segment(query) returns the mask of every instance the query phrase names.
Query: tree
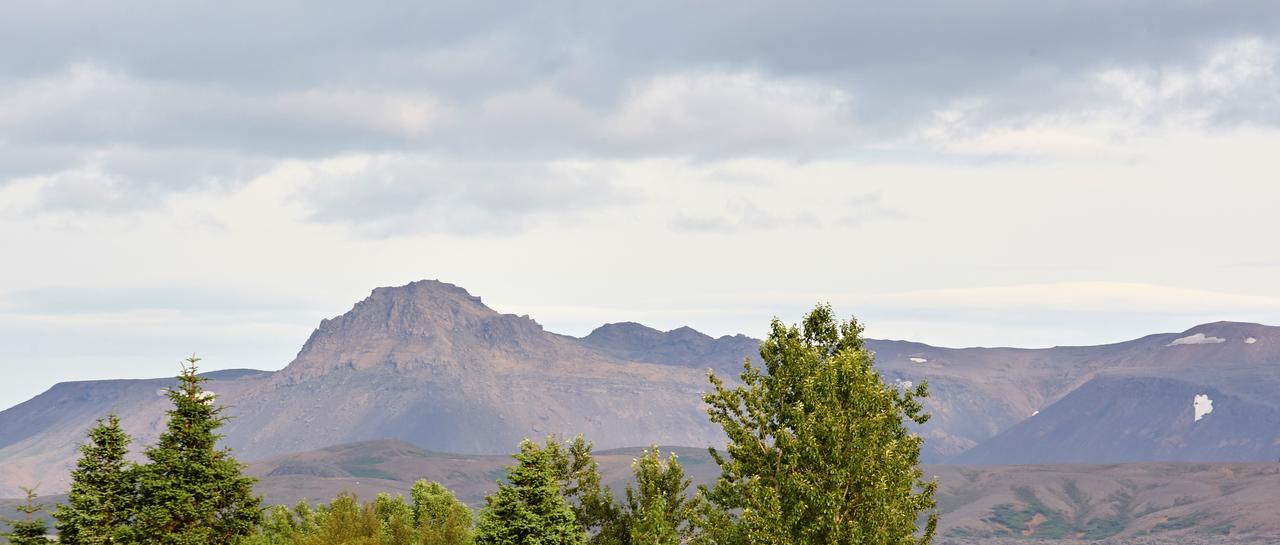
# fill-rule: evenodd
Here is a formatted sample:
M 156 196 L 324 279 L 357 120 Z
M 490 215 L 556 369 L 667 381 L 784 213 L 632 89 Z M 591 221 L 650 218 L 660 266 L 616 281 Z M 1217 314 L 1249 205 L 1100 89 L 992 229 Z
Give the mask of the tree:
M 184 362 L 177 389 L 169 389 L 168 396 L 174 406 L 169 412 L 168 424 L 158 443 L 144 451 L 148 462 L 138 470 L 138 500 L 133 539 L 139 542 L 176 545 L 233 544 L 254 531 L 261 518 L 260 498 L 253 494 L 254 479 L 243 476 L 243 467 L 227 449 L 219 449 L 216 444 L 221 437 L 215 431 L 227 420 L 221 407 L 215 405 L 215 395 L 201 387 L 206 379 L 197 374 L 198 357 L 193 356 Z
M 379 494 L 373 502 L 361 505 L 354 494 L 343 492 L 328 505 L 321 504 L 314 508 L 301 501 L 292 509 L 276 506 L 269 509 L 257 534 L 243 543 L 247 545 L 467 545 L 471 543 L 471 510 L 455 498 L 453 493 L 437 483 L 420 480 L 411 490 L 412 505 L 399 495 Z
M 621 507 L 616 503 L 610 487 L 602 485 L 598 464 L 592 455 L 593 445 L 580 434 L 571 441 L 561 441 L 558 436 L 550 435 L 545 439 L 545 447 L 563 496 L 569 504 L 579 525 L 589 536 L 589 542 L 593 545 L 621 545 L 627 543 L 627 531 Z
M 710 373 L 714 391 L 704 396 L 711 421 L 722 426 L 729 440 L 724 456 L 715 448 L 709 450 L 723 473 L 712 489 L 703 489 L 714 508 L 705 510 L 708 537 L 716 544 L 930 544 L 936 525 L 936 513 L 929 514 L 923 533 L 917 537 L 919 516 L 934 509 L 935 481 L 924 482 L 917 462 L 923 439 L 909 432 L 903 419 L 922 424 L 929 418 L 918 399 L 927 395 L 926 384 L 904 391 L 884 383 L 872 367 L 873 355 L 863 344 L 863 326 L 855 320 L 837 323 L 829 306 L 821 304 L 806 316 L 801 327 L 788 327 L 775 319 L 760 352 L 764 370 L 745 362 L 740 387 L 730 387 Z
M 36 514 L 43 510 L 43 505 L 36 503 L 37 494 L 34 488 L 21 487 L 26 497 L 25 505 L 17 506 L 17 510 L 25 515 L 23 520 L 9 520 L 10 532 L 2 535 L 13 545 L 44 545 L 52 543 L 47 537 L 48 527 L 44 520 L 35 518 Z
M 110 414 L 88 431 L 88 441 L 79 447 L 81 455 L 74 470 L 67 504 L 58 506 L 53 515 L 57 521 L 59 543 L 69 545 L 110 545 L 124 542 L 129 529 L 134 488 L 132 464 L 126 460 L 130 438 L 121 427 L 118 415 Z
M 627 510 L 625 517 L 627 529 L 627 545 L 677 545 L 692 541 L 696 535 L 695 520 L 699 498 L 689 498 L 686 493 L 691 481 L 686 476 L 674 452 L 664 459 L 655 445 L 632 463 L 636 484 L 626 488 Z
M 555 470 L 552 466 L 549 451 L 525 439 L 520 446 L 520 452 L 514 455 L 517 464 L 508 469 L 507 477 L 508 483 L 500 483 L 499 490 L 486 498 L 486 505 L 481 514 L 475 541 L 479 545 L 581 545 L 586 543 L 587 534 L 579 525 L 571 508 L 562 495 Z
M 411 489 L 411 497 L 413 501 L 413 518 L 415 526 L 420 534 L 422 543 L 433 545 L 466 545 L 473 541 L 472 530 L 473 514 L 470 508 L 458 500 L 452 492 L 439 483 L 419 479 Z

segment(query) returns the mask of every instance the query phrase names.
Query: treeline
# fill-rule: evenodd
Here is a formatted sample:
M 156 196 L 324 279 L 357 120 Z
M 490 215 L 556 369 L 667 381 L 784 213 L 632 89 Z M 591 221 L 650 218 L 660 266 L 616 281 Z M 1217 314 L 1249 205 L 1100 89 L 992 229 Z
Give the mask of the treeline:
M 227 449 L 217 449 L 217 429 L 227 420 L 211 394 L 202 388 L 195 357 L 185 361 L 177 388 L 167 392 L 174 405 L 159 443 L 144 450 L 146 463 L 135 465 L 126 461 L 130 439 L 112 414 L 91 429 L 74 472 L 68 502 L 53 511 L 60 544 L 271 545 L 597 545 L 920 544 L 931 543 L 937 522 L 933 497 L 937 483 L 923 480 L 918 461 L 922 438 L 908 432 L 905 420 L 921 424 L 928 419 L 919 400 L 928 393 L 925 384 L 908 391 L 886 384 L 872 368 L 873 355 L 864 346 L 859 322 L 836 320 L 829 306 L 819 305 L 796 327 L 775 320 L 760 350 L 763 369 L 745 361 L 740 385 L 730 386 L 711 373 L 712 391 L 704 396 L 710 420 L 722 427 L 729 440 L 724 451 L 710 450 L 722 473 L 714 484 L 693 489 L 674 453 L 664 457 L 655 446 L 633 462 L 634 482 L 618 497 L 603 483 L 589 442 L 580 436 L 571 441 L 522 442 L 505 477 L 477 515 L 438 482 L 418 481 L 407 498 L 382 494 L 366 504 L 346 493 L 327 504 L 263 508 L 240 464 Z M 29 517 L 14 524 L 8 538 L 17 545 L 49 544 L 43 524 Z

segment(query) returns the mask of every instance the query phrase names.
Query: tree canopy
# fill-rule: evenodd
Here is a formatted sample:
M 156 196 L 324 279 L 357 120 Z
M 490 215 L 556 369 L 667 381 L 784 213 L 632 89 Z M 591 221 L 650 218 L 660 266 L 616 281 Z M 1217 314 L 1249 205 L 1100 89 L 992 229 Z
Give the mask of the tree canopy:
M 227 420 L 222 407 L 216 404 L 216 394 L 203 388 L 204 379 L 197 372 L 198 359 L 192 355 L 185 363 L 178 378 L 179 386 L 166 392 L 174 407 L 168 411 L 169 421 L 157 444 L 145 449 L 147 463 L 138 469 L 135 520 L 132 530 L 134 538 L 144 542 L 177 545 L 189 545 L 213 543 L 233 544 L 254 531 L 261 518 L 261 499 L 252 491 L 255 480 L 242 474 L 243 467 L 228 450 L 216 447 L 220 436 L 215 432 Z
M 81 455 L 74 470 L 67 503 L 58 506 L 53 514 L 57 522 L 59 543 L 66 545 L 110 545 L 126 542 L 132 518 L 135 468 L 126 458 L 131 437 L 121 428 L 118 416 L 112 413 L 89 430 L 86 442 L 79 446 Z
M 906 421 L 923 424 L 928 418 L 919 399 L 927 395 L 926 383 L 909 390 L 885 383 L 872 367 L 873 355 L 863 344 L 863 326 L 855 320 L 836 321 L 830 306 L 820 304 L 797 326 L 787 326 L 775 319 L 760 351 L 764 369 L 745 361 L 740 386 L 731 387 L 713 373 L 709 376 L 715 390 L 705 396 L 711 420 L 724 428 L 729 440 L 725 453 L 710 449 L 723 474 L 705 494 L 713 508 L 705 510 L 707 535 L 714 543 L 752 545 L 847 544 L 910 545 L 931 543 L 936 524 L 936 514 L 927 514 L 922 534 L 918 525 L 922 515 L 935 508 L 936 482 L 923 480 L 918 464 L 923 439 L 907 430 Z

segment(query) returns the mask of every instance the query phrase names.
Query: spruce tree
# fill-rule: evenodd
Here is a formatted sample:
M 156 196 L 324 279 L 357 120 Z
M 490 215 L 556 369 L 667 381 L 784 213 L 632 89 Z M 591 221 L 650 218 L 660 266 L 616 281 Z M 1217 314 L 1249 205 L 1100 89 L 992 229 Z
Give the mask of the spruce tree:
M 500 483 L 499 490 L 487 498 L 476 533 L 475 544 L 480 545 L 582 545 L 586 543 L 587 534 L 578 524 L 571 508 L 562 495 L 549 452 L 530 441 L 526 440 L 520 444 L 520 453 L 514 454 L 517 464 L 508 469 L 507 483 Z
M 24 514 L 24 518 L 20 520 L 9 520 L 10 532 L 0 536 L 7 538 L 12 545 L 44 545 L 52 543 L 47 537 L 48 529 L 46 521 L 36 518 L 36 514 L 43 510 L 43 505 L 36 503 L 37 494 L 34 488 L 21 487 L 26 497 L 26 503 L 15 509 Z
M 130 438 L 121 427 L 118 415 L 110 414 L 88 431 L 88 441 L 79 447 L 81 456 L 74 471 L 67 504 L 58 506 L 54 513 L 60 543 L 66 545 L 110 545 L 124 542 L 129 528 L 134 489 L 132 464 L 126 460 Z
M 885 384 L 872 367 L 873 355 L 864 345 L 861 325 L 855 320 L 837 323 L 829 306 L 820 305 L 807 315 L 801 327 L 788 327 L 775 319 L 759 353 L 766 367 L 762 370 L 745 361 L 740 386 L 731 388 L 713 374 L 709 375 L 715 391 L 705 396 L 711 421 L 721 425 L 729 439 L 726 456 L 713 448 L 710 452 L 723 473 L 712 489 L 703 490 L 715 508 L 707 510 L 707 527 L 712 543 L 742 545 L 855 544 L 878 545 L 910 545 L 931 543 L 937 515 L 929 515 L 922 535 L 917 522 L 923 513 L 933 510 L 936 481 L 923 482 L 918 460 L 923 439 L 907 430 L 904 419 L 921 425 L 928 419 L 918 398 L 928 395 L 925 383 L 910 391 Z
M 193 356 L 185 361 L 178 379 L 178 387 L 169 391 L 168 396 L 174 406 L 168 413 L 169 422 L 158 443 L 144 451 L 148 462 L 138 470 L 138 501 L 133 537 L 136 542 L 181 545 L 234 544 L 253 532 L 261 517 L 261 499 L 253 494 L 254 479 L 242 475 L 243 466 L 225 449 L 219 449 L 216 444 L 221 436 L 215 432 L 226 420 L 222 407 L 216 405 L 214 393 L 202 389 L 204 378 L 197 374 L 198 357 Z

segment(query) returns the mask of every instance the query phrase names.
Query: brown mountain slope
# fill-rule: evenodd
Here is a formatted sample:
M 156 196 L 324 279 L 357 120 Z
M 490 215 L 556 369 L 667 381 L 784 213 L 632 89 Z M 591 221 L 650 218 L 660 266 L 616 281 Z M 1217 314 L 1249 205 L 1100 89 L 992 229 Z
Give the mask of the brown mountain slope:
M 396 288 L 379 288 L 344 315 L 323 321 L 292 363 L 280 372 L 240 377 L 209 384 L 234 417 L 223 430 L 225 443 L 247 460 L 355 441 L 395 437 L 447 451 L 502 454 L 513 450 L 520 439 L 553 433 L 584 433 L 605 447 L 652 442 L 704 445 L 717 440 L 718 432 L 706 420 L 699 393 L 706 387 L 705 369 L 624 361 L 584 346 L 573 338 L 546 332 L 530 318 L 496 313 L 458 286 L 425 280 Z M 141 444 L 154 441 L 162 425 L 166 399 L 155 394 L 170 381 L 117 381 L 63 384 L 23 404 L 0 413 L 0 495 L 14 495 L 19 484 L 41 481 L 50 492 L 64 490 L 75 447 L 95 418 L 115 409 Z
M 673 444 L 705 444 L 716 435 L 700 409 L 699 391 L 705 386 L 704 371 L 620 360 L 582 346 L 575 339 L 549 333 L 530 318 L 495 313 L 461 288 L 437 282 L 418 282 L 399 288 L 380 288 L 345 315 L 324 321 L 292 363 L 235 401 L 238 417 L 226 427 L 227 443 L 250 459 L 355 440 L 397 438 L 454 452 L 507 453 L 524 437 L 553 433 L 585 433 L 607 447 L 634 444 L 637 437 Z
M 719 441 L 719 432 L 706 421 L 699 394 L 707 388 L 705 369 L 732 376 L 743 358 L 752 356 L 757 341 L 738 335 L 714 339 L 685 327 L 664 333 L 633 323 L 605 325 L 581 340 L 545 331 L 530 318 L 497 313 L 461 288 L 434 280 L 378 289 L 343 315 L 323 321 L 292 363 L 277 373 L 222 374 L 210 385 L 235 418 L 225 427 L 226 441 L 246 461 L 352 441 L 395 438 L 444 452 L 507 453 L 525 436 L 585 433 L 604 448 L 657 443 L 703 445 Z M 917 430 L 926 437 L 924 460 L 934 462 L 960 459 L 970 463 L 1063 461 L 1102 462 L 1129 460 L 1273 460 L 1280 455 L 1280 442 L 1266 443 L 1280 427 L 1274 392 L 1280 390 L 1280 328 L 1223 322 L 1111 345 L 1041 349 L 985 348 L 950 349 L 903 341 L 868 340 L 884 378 L 902 385 L 928 380 L 933 395 L 926 402 L 933 419 Z M 61 491 L 78 442 L 94 419 L 115 408 L 142 445 L 154 440 L 162 423 L 166 399 L 154 395 L 168 380 L 67 383 L 0 414 L 0 495 L 15 495 L 18 485 L 41 481 L 49 492 Z M 1056 406 L 1089 382 L 1119 375 L 1146 380 L 1143 399 L 1124 389 L 1099 389 L 1089 402 L 1132 413 L 1095 413 Z M 1196 424 L 1222 432 L 1200 432 L 1190 444 L 1184 425 L 1193 403 L 1188 391 L 1212 392 L 1219 411 Z M 1035 430 L 1010 441 L 992 438 Z M 974 448 L 993 440 L 1000 447 Z M 1169 448 L 1181 441 L 1196 448 Z M 1238 448 L 1250 437 L 1254 446 Z

